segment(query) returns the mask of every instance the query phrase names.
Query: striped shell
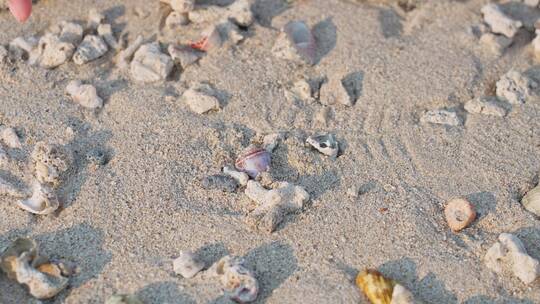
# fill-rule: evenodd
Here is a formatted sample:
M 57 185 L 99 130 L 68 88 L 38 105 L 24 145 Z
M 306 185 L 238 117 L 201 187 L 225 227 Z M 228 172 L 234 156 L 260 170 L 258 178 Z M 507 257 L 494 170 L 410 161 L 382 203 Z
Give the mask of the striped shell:
M 271 156 L 269 152 L 264 149 L 257 146 L 251 145 L 243 151 L 237 159 L 235 163 L 235 167 L 239 170 L 247 173 L 250 177 L 255 178 L 259 173 L 264 172 L 269 170 L 271 161 Z

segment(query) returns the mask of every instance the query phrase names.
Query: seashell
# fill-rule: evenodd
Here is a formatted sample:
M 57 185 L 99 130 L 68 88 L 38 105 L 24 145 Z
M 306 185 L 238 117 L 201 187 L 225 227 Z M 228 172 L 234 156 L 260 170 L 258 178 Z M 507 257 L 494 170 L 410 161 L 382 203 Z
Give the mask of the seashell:
M 99 36 L 103 38 L 108 45 L 110 47 L 114 50 L 116 50 L 120 49 L 120 46 L 118 42 L 114 36 L 111 25 L 109 24 L 100 24 L 97 28 L 97 32 Z
M 499 235 L 499 241 L 489 248 L 484 258 L 486 266 L 497 273 L 503 272 L 505 268 L 509 268 L 517 278 L 518 277 L 524 284 L 530 284 L 540 277 L 540 262 L 528 255 L 523 244 L 519 238 L 509 233 L 503 233 Z
M 87 19 L 87 29 L 94 31 L 96 30 L 101 23 L 105 20 L 105 16 L 97 11 L 95 8 L 89 9 L 89 13 Z
M 224 288 L 227 296 L 232 300 L 238 303 L 249 303 L 254 301 L 257 297 L 259 289 L 259 285 L 257 280 L 254 276 L 253 273 L 244 266 L 244 258 L 225 256 L 210 267 L 207 272 L 210 276 L 217 277 Z
M 240 184 L 242 186 L 246 186 L 249 180 L 249 176 L 244 172 L 240 172 L 233 169 L 227 166 L 223 167 L 223 173 L 235 179 L 239 185 Z
M 62 276 L 60 268 L 55 263 L 45 262 L 46 258 L 39 256 L 37 246 L 35 242 L 29 239 L 21 238 L 15 241 L 0 257 L 0 268 L 6 273 L 9 278 L 27 286 L 30 294 L 37 299 L 48 299 L 55 296 L 67 286 L 68 282 L 68 278 Z
M 447 223 L 453 232 L 458 232 L 467 227 L 471 223 L 475 220 L 476 216 L 476 212 L 473 205 L 465 199 L 457 198 L 449 201 L 446 206 L 444 211 Z
M 22 148 L 22 145 L 18 136 L 16 132 L 13 128 L 0 126 L 0 138 L 5 145 L 10 148 L 14 149 L 18 149 Z
M 531 212 L 537 216 L 540 216 L 540 185 L 537 185 L 536 187 L 532 189 L 522 198 L 521 202 L 524 208 L 530 212 Z
M 484 16 L 484 22 L 490 26 L 492 32 L 502 34 L 510 38 L 514 36 L 523 25 L 521 21 L 517 21 L 512 19 L 503 13 L 499 6 L 494 3 L 489 3 L 482 7 L 481 11 Z
M 118 54 L 117 59 L 117 64 L 121 69 L 125 69 L 129 67 L 130 61 L 134 54 L 142 45 L 144 41 L 144 37 L 140 35 L 136 37 L 136 38 L 129 46 Z
M 197 260 L 194 254 L 190 251 L 182 251 L 179 257 L 173 261 L 173 268 L 175 273 L 180 275 L 185 278 L 192 278 L 205 267 L 204 263 Z
M 1 177 L 0 178 L 0 195 L 7 195 L 9 196 L 21 198 L 27 196 L 27 192 L 23 190 L 18 187 L 14 184 L 8 181 Z
M 246 220 L 249 225 L 258 230 L 264 231 L 268 233 L 275 231 L 278 226 L 282 221 L 285 215 L 301 210 L 306 202 L 309 201 L 310 197 L 306 190 L 300 186 L 296 186 L 287 182 L 281 182 L 277 184 L 275 189 L 267 190 L 258 182 L 250 180 L 248 181 L 245 193 L 249 198 L 258 204 L 255 210 L 249 214 Z
M 251 178 L 255 178 L 260 172 L 268 171 L 270 169 L 271 159 L 271 154 L 264 149 L 254 145 L 251 145 L 245 149 L 238 157 L 235 162 L 235 167 L 239 170 L 247 173 Z
M 207 112 L 220 109 L 220 105 L 219 100 L 215 95 L 214 89 L 210 85 L 203 83 L 194 83 L 192 87 L 185 91 L 182 96 L 183 101 L 185 102 L 192 111 L 198 114 L 203 114 Z
M 30 198 L 17 202 L 17 206 L 24 210 L 34 214 L 41 215 L 47 215 L 52 213 L 57 210 L 60 205 L 58 198 L 53 189 L 47 186 L 38 183 L 34 183 L 32 196 Z
M 213 49 L 219 48 L 221 46 L 222 42 L 221 36 L 217 27 L 215 26 L 211 26 L 201 33 L 202 38 L 198 41 L 190 44 L 191 48 L 202 51 L 207 52 Z
M 220 190 L 226 192 L 235 192 L 238 186 L 238 184 L 235 179 L 227 175 L 212 175 L 204 178 L 202 182 L 202 188 L 209 190 L 213 189 Z
M 120 294 L 122 295 L 114 295 L 109 298 L 105 303 L 106 304 L 145 304 L 135 296 L 133 295 Z
M 534 93 L 534 89 L 538 88 L 538 83 L 526 76 L 519 72 L 514 70 L 511 70 L 501 77 L 501 78 L 496 84 L 496 94 L 499 99 L 503 101 L 506 101 L 512 104 L 522 104 L 533 97 Z
M 103 101 L 97 94 L 96 89 L 94 86 L 86 84 L 84 86 L 80 80 L 73 80 L 68 83 L 66 89 L 66 93 L 72 97 L 73 101 L 77 103 L 83 107 L 89 109 L 97 109 L 103 107 Z
M 56 68 L 71 59 L 75 49 L 74 45 L 68 42 L 63 42 L 58 35 L 46 34 L 39 41 L 38 47 L 30 53 L 29 64 L 34 65 L 38 65 L 43 68 L 50 69 Z
M 196 50 L 191 47 L 183 46 L 176 46 L 171 44 L 168 48 L 168 52 L 172 59 L 177 63 L 179 63 L 182 68 L 185 69 L 190 65 L 195 63 L 205 54 Z
M 367 269 L 358 274 L 356 278 L 356 285 L 361 289 L 372 304 L 392 304 L 392 296 L 394 287 L 396 284 L 393 280 L 385 278 L 380 272 L 371 269 Z
M 134 80 L 145 83 L 165 80 L 172 70 L 174 65 L 172 59 L 167 55 L 162 53 L 158 43 L 150 43 L 141 46 L 135 53 L 132 61 L 130 67 L 131 74 Z
M 328 135 L 324 135 L 312 136 L 308 137 L 307 142 L 321 153 L 330 157 L 335 158 L 337 157 L 339 150 L 339 145 L 334 135 L 329 133 Z
M 78 47 L 73 56 L 73 60 L 76 64 L 80 65 L 85 64 L 92 61 L 97 59 L 104 55 L 108 51 L 108 47 L 107 45 L 100 36 L 92 35 L 88 35 L 84 37 L 82 42 Z
M 458 116 L 457 113 L 446 110 L 432 110 L 428 111 L 420 118 L 420 122 L 424 123 L 441 124 L 451 126 L 458 126 L 462 124 L 461 120 Z
M 31 155 L 31 156 L 35 169 L 34 173 L 37 180 L 41 183 L 50 185 L 54 187 L 58 186 L 61 175 L 70 169 L 72 162 L 72 155 L 65 149 L 58 145 L 52 144 L 48 144 L 44 142 L 37 142 Z
M 284 27 L 278 37 L 272 49 L 275 56 L 283 59 L 307 63 L 311 65 L 315 63 L 316 57 L 316 41 L 311 31 L 305 22 L 301 21 L 289 21 Z

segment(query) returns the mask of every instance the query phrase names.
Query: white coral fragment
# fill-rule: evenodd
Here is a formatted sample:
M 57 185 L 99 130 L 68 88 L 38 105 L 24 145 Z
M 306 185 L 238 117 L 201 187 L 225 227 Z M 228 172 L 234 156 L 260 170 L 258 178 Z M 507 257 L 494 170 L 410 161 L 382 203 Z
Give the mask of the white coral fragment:
M 57 145 L 45 143 L 46 142 L 38 142 L 35 146 L 31 156 L 34 167 L 34 173 L 37 180 L 41 183 L 55 187 L 59 185 L 60 179 L 62 174 L 69 170 L 72 163 L 72 156 L 68 151 Z
M 92 85 L 84 84 L 79 80 L 73 80 L 68 83 L 66 89 L 66 93 L 72 97 L 73 101 L 85 108 L 92 109 L 97 109 L 103 107 L 103 101 L 97 94 L 96 88 Z
M 464 107 L 467 112 L 474 114 L 478 114 L 494 116 L 503 117 L 506 115 L 506 110 L 501 106 L 497 102 L 496 98 L 484 97 L 480 97 L 471 100 L 465 103 Z
M 508 38 L 512 38 L 523 25 L 522 22 L 514 20 L 504 14 L 498 5 L 493 3 L 489 3 L 482 7 L 481 11 L 484 16 L 484 20 L 490 27 L 493 33 L 497 33 L 502 34 L 508 37 Z
M 255 301 L 258 295 L 259 289 L 259 284 L 253 273 L 244 266 L 244 259 L 239 257 L 225 256 L 210 267 L 206 273 L 212 277 L 218 278 L 225 290 L 227 296 L 232 300 L 238 303 L 249 303 Z
M 514 275 L 526 284 L 529 284 L 536 280 L 540 275 L 540 262 L 528 255 L 523 244 L 519 238 L 509 233 L 503 233 L 499 235 L 499 241 L 492 246 L 487 252 L 484 258 L 486 266 L 497 273 L 503 272 L 506 268 L 510 268 Z
M 249 176 L 244 172 L 237 171 L 232 168 L 228 166 L 224 166 L 226 167 L 223 167 L 223 173 L 231 177 L 237 181 L 239 185 L 246 186 L 249 180 Z
M 515 70 L 511 70 L 501 77 L 501 78 L 496 84 L 496 94 L 499 99 L 506 101 L 512 104 L 522 104 L 534 96 L 534 90 L 538 87 L 538 83 L 525 75 Z
M 136 52 L 130 66 L 131 74 L 134 80 L 145 83 L 152 82 L 162 81 L 166 79 L 172 70 L 174 64 L 171 57 L 161 52 L 160 47 L 158 43 L 150 43 L 141 46 Z
M 100 24 L 97 28 L 97 32 L 100 37 L 102 37 L 105 42 L 114 50 L 119 50 L 120 46 L 118 42 L 114 36 L 111 25 L 109 24 Z

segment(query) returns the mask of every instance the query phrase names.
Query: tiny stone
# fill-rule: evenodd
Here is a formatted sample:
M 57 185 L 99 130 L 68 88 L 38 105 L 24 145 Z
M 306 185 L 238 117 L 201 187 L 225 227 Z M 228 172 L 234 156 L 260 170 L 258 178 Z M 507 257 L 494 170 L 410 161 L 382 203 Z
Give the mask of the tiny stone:
M 351 198 L 357 198 L 359 194 L 359 189 L 357 188 L 359 187 L 353 186 L 347 189 L 347 195 Z
M 444 110 L 430 110 L 425 113 L 420 119 L 421 123 L 425 123 L 442 124 L 450 126 L 456 126 L 461 125 L 461 121 L 455 112 Z
M 135 80 L 143 83 L 161 81 L 165 80 L 173 69 L 174 64 L 170 56 L 162 53 L 158 43 L 150 43 L 141 46 L 135 53 L 133 60 L 130 67 L 132 76 Z
M 449 226 L 453 232 L 458 232 L 466 227 L 473 222 L 476 217 L 476 212 L 474 208 L 471 203 L 463 199 L 453 199 L 446 204 L 445 211 L 445 215 L 447 222 Z
M 118 54 L 117 61 L 118 66 L 122 69 L 124 69 L 128 68 L 130 64 L 130 60 L 138 49 L 142 46 L 143 42 L 144 41 L 143 36 L 140 35 L 136 37 L 136 38 L 129 46 Z
M 0 126 L 0 138 L 7 147 L 14 149 L 19 149 L 23 146 L 22 145 L 18 136 L 16 132 L 13 128 Z
M 38 64 L 42 67 L 47 69 L 51 69 L 57 67 L 66 62 L 71 58 L 73 54 L 75 49 L 74 45 L 68 42 L 63 42 L 57 35 L 45 34 L 39 41 L 38 47 L 32 51 L 30 56 L 29 63 L 32 64 Z
M 237 181 L 233 178 L 227 175 L 212 175 L 204 178 L 202 182 L 202 187 L 207 190 L 220 190 L 224 192 L 235 192 L 238 186 Z
M 71 96 L 74 101 L 83 107 L 90 109 L 97 109 L 103 107 L 103 101 L 97 94 L 97 92 L 94 86 L 88 84 L 84 85 L 80 80 L 74 80 L 69 82 L 66 88 L 66 93 Z
M 185 278 L 191 278 L 193 277 L 204 268 L 205 264 L 197 260 L 194 254 L 190 251 L 182 251 L 179 257 L 173 261 L 173 268 L 175 273 Z
M 480 97 L 471 100 L 465 103 L 464 107 L 467 112 L 474 114 L 479 114 L 503 117 L 506 115 L 506 110 L 497 103 L 497 99 L 493 97 Z
M 97 59 L 102 56 L 108 51 L 108 47 L 101 37 L 93 35 L 87 35 L 82 42 L 78 47 L 74 55 L 73 56 L 73 60 L 76 64 L 81 65 Z

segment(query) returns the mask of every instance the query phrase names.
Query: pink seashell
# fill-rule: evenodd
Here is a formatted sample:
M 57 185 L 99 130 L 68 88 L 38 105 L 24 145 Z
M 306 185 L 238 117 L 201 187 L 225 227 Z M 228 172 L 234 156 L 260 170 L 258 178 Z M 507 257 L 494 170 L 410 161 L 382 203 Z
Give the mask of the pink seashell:
M 309 63 L 314 63 L 316 55 L 316 43 L 315 38 L 310 29 L 306 23 L 302 21 L 291 21 L 284 26 L 283 31 L 292 44 L 296 49 L 297 53 L 305 60 Z
M 255 178 L 259 173 L 264 172 L 269 170 L 271 161 L 271 154 L 264 149 L 253 145 L 251 145 L 243 151 L 237 159 L 235 163 L 235 167 L 239 170 L 247 173 L 250 177 Z

